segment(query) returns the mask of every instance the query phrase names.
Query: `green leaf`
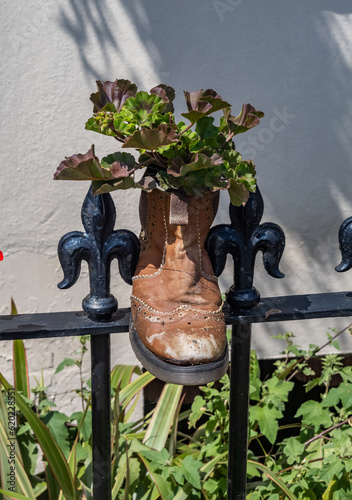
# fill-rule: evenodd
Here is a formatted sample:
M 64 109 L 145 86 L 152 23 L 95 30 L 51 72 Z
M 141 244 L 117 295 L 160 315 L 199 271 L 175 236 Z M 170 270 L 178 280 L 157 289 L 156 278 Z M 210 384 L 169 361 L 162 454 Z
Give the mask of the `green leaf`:
M 342 475 L 344 470 L 344 464 L 339 457 L 335 457 L 330 461 L 325 460 L 321 469 L 320 470 L 319 475 L 319 479 L 327 482 L 333 478 L 335 476 L 340 479 Z
M 352 497 L 352 487 L 351 482 L 347 474 L 343 474 L 341 478 L 339 479 L 335 477 L 330 480 L 327 490 L 323 493 L 322 500 L 350 500 Z
M 304 453 L 305 447 L 304 443 L 300 443 L 298 439 L 292 436 L 286 440 L 285 441 L 285 445 L 283 449 L 286 456 L 287 456 L 287 460 L 288 464 L 299 463 L 300 463 L 300 456 Z
M 71 358 L 65 358 L 57 367 L 55 371 L 55 375 L 56 374 L 60 372 L 66 367 L 72 366 L 75 365 L 75 360 Z
M 49 411 L 42 419 L 42 420 L 49 430 L 52 436 L 58 444 L 66 459 L 68 459 L 71 450 L 69 436 L 69 432 L 68 428 L 65 424 L 70 420 L 68 416 L 64 414 L 57 411 Z
M 288 396 L 289 392 L 293 389 L 295 383 L 283 380 L 282 380 L 275 376 L 273 377 L 267 380 L 265 384 L 269 391 L 269 393 L 266 397 L 267 401 L 270 401 L 276 408 L 281 409 L 285 408 L 283 402 L 288 402 Z
M 221 461 L 226 457 L 228 453 L 224 452 L 202 466 L 199 470 L 200 472 L 205 474 L 205 477 L 208 477 L 212 472 L 220 461 Z M 172 500 L 188 500 L 189 496 L 192 491 L 193 487 L 188 481 L 177 493 Z M 292 500 L 296 500 L 295 498 Z
M 148 94 L 146 91 L 141 91 L 136 93 L 134 97 L 130 97 L 125 103 L 124 107 L 122 111 L 121 116 L 126 116 L 129 121 L 134 122 L 139 125 L 143 124 L 147 121 L 148 115 L 156 115 L 160 113 L 161 109 L 165 107 L 165 102 L 160 96 L 155 93 Z M 124 113 L 129 113 L 125 115 Z
M 352 384 L 350 383 L 344 382 L 339 385 L 338 390 L 339 390 L 339 394 L 343 407 L 344 407 L 346 411 L 347 409 L 352 407 Z
M 88 119 L 85 125 L 85 129 L 91 131 L 102 134 L 107 136 L 114 137 L 117 135 L 119 136 L 119 133 L 115 133 L 119 131 L 113 131 L 111 127 L 113 120 L 112 116 L 105 118 L 108 123 L 104 123 L 104 118 L 102 117 L 92 117 Z M 124 136 L 120 136 L 120 140 L 123 140 Z
M 302 416 L 302 424 L 313 426 L 316 432 L 322 426 L 325 428 L 331 427 L 332 423 L 329 410 L 325 409 L 322 404 L 316 401 L 310 400 L 302 404 L 299 409 L 296 413 L 295 417 Z
M 164 448 L 170 429 L 174 419 L 174 415 L 177 410 L 179 401 L 183 388 L 183 386 L 171 384 L 166 384 L 159 399 L 151 420 L 146 431 L 143 443 L 145 443 L 151 448 L 158 450 Z
M 247 190 L 251 192 L 255 192 L 256 188 L 256 182 L 255 175 L 256 173 L 254 163 L 249 160 L 245 160 L 247 161 L 242 161 L 236 166 L 235 173 L 237 177 L 238 182 L 243 183 Z
M 322 399 L 321 404 L 324 408 L 332 407 L 338 405 L 340 401 L 340 388 L 342 384 L 337 388 L 331 388 L 326 396 Z
M 171 488 L 167 481 L 159 474 L 155 473 L 155 472 L 151 465 L 148 461 L 142 454 L 138 454 L 148 471 L 153 481 L 153 482 L 158 490 L 160 495 L 160 498 L 163 500 L 171 493 Z
M 141 451 L 140 453 L 151 462 L 152 466 L 156 468 L 158 467 L 156 466 L 164 465 L 168 462 L 170 458 L 170 453 L 166 450 L 168 449 L 164 448 L 160 450 L 146 449 Z
M 274 406 L 265 405 L 261 407 L 259 406 L 250 407 L 249 412 L 249 418 L 252 423 L 258 422 L 259 427 L 261 432 L 270 442 L 270 443 L 274 444 L 276 439 L 278 428 L 278 419 L 282 418 L 282 412 L 275 408 Z
M 201 486 L 199 469 L 202 467 L 202 462 L 195 459 L 190 455 L 187 455 L 182 462 L 182 464 L 177 467 L 174 472 L 174 476 L 176 480 L 179 484 L 183 484 L 185 482 L 181 479 L 183 478 L 187 481 L 198 490 Z
M 238 206 L 244 205 L 248 200 L 249 196 L 249 193 L 243 184 L 239 182 L 234 179 L 229 179 L 230 185 L 228 189 L 228 190 L 231 202 L 233 205 Z
M 137 127 L 138 126 L 134 123 L 130 123 L 126 122 L 124 118 L 119 115 L 114 115 L 113 125 L 115 130 L 123 136 L 130 136 L 136 131 Z
M 191 410 L 192 410 L 192 412 L 189 418 L 189 427 L 195 427 L 196 422 L 199 420 L 206 410 L 206 404 L 204 398 L 201 397 L 203 396 L 197 395 L 194 399 Z
M 202 140 L 207 140 L 218 136 L 218 129 L 217 127 L 213 125 L 214 119 L 213 117 L 204 117 L 200 119 L 199 119 L 196 126 L 196 131 L 199 136 Z
M 122 487 L 127 471 L 127 465 L 126 460 L 122 463 L 121 459 L 118 467 L 116 476 L 112 478 L 112 500 L 116 500 L 117 498 L 118 490 Z

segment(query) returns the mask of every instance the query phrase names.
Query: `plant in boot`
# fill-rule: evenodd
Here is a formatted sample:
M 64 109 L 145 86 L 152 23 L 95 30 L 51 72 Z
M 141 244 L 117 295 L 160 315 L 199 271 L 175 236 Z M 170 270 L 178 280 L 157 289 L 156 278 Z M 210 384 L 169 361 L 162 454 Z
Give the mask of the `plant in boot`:
M 85 128 L 113 137 L 122 144 L 122 148 L 133 148 L 139 152 L 138 162 L 131 153 L 118 151 L 99 160 L 92 147 L 87 153 L 74 155 L 62 161 L 55 174 L 55 179 L 92 180 L 94 194 L 101 195 L 117 189 L 142 188 L 140 211 L 142 229 L 140 238 L 141 252 L 133 282 L 131 341 L 137 356 L 145 367 L 162 380 L 189 385 L 203 384 L 220 378 L 227 370 L 228 356 L 221 296 L 204 244 L 217 210 L 220 190 L 227 190 L 233 205 L 244 205 L 256 185 L 254 163 L 250 160 L 243 160 L 233 141 L 234 136 L 256 126 L 264 114 L 249 104 L 244 104 L 239 116 L 231 115 L 231 106 L 212 89 L 184 93 L 188 112 L 181 114 L 191 123 L 175 122 L 173 103 L 176 91 L 163 83 L 147 92 L 137 92 L 137 87 L 128 80 L 117 80 L 113 82 L 97 82 L 98 91 L 89 97 L 94 104 L 93 113 Z M 217 127 L 210 115 L 220 110 L 224 112 Z M 136 178 L 136 172 L 143 169 L 142 178 Z

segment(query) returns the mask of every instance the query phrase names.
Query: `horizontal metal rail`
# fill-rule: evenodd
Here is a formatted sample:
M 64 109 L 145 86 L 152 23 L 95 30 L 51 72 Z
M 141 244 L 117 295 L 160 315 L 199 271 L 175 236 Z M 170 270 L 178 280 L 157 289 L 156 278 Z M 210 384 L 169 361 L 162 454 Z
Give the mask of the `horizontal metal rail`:
M 12 315 L 0 316 L 0 341 L 19 339 L 35 339 L 57 337 L 64 337 L 84 335 L 100 335 L 127 332 L 129 328 L 130 308 L 123 308 L 117 310 L 110 320 L 105 322 L 97 322 L 92 320 L 83 312 L 60 312 Z M 245 311 L 245 313 L 231 311 L 226 305 L 224 309 L 227 325 L 233 325 L 274 322 L 309 319 L 352 316 L 352 292 L 329 293 L 302 295 L 282 296 L 263 298 L 257 305 Z

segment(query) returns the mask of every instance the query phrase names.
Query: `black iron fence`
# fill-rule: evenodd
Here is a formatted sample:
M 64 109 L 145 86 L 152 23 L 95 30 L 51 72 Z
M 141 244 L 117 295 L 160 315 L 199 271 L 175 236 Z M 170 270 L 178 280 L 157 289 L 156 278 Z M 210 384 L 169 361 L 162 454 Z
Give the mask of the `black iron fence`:
M 91 335 L 91 368 L 93 455 L 93 500 L 111 500 L 110 377 L 110 335 L 129 331 L 130 309 L 119 309 L 116 299 L 110 293 L 110 265 L 113 258 L 118 258 L 120 274 L 130 284 L 138 257 L 139 245 L 137 237 L 128 230 L 114 230 L 115 220 L 115 207 L 109 194 L 95 196 L 89 191 L 82 207 L 82 221 L 86 232 L 73 231 L 61 238 L 59 245 L 59 256 L 64 272 L 64 280 L 59 284 L 59 288 L 67 288 L 73 285 L 79 277 L 81 261 L 88 261 L 90 280 L 90 293 L 83 301 L 83 312 L 69 312 L 0 316 L 0 340 L 35 339 L 87 335 Z M 234 283 L 227 293 L 227 299 L 224 308 L 227 324 L 232 325 L 229 456 L 228 463 L 228 500 L 243 500 L 246 496 L 246 483 L 249 381 L 251 331 L 251 323 L 272 322 L 333 317 L 352 316 L 352 292 L 343 292 L 261 298 L 258 291 L 253 286 L 253 271 L 256 254 L 261 250 L 266 271 L 276 279 L 284 276 L 279 270 L 279 264 L 285 245 L 284 233 L 278 225 L 271 223 L 260 224 L 263 212 L 263 202 L 259 189 L 244 207 L 230 207 L 230 224 L 222 224 L 211 229 L 207 242 L 207 249 L 217 276 L 224 270 L 227 253 L 234 257 Z M 335 270 L 344 272 L 352 267 L 352 217 L 342 223 L 339 234 L 342 262 Z

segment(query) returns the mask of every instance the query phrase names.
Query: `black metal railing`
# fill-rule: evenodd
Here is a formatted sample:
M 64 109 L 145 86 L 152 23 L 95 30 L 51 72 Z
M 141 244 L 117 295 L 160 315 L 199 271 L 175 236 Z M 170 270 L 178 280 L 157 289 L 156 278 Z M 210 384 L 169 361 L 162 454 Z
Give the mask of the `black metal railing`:
M 59 284 L 59 288 L 67 288 L 73 285 L 79 277 L 81 261 L 85 259 L 89 263 L 90 293 L 82 302 L 84 312 L 69 312 L 0 316 L 0 340 L 32 339 L 91 335 L 91 367 L 93 454 L 93 500 L 111 500 L 110 391 L 110 335 L 125 332 L 129 330 L 130 308 L 118 309 L 117 301 L 110 293 L 110 266 L 112 259 L 118 258 L 120 274 L 130 284 L 138 258 L 139 246 L 137 237 L 128 230 L 114 230 L 115 220 L 115 207 L 109 194 L 95 196 L 89 191 L 82 207 L 82 220 L 86 232 L 73 231 L 61 238 L 59 245 L 59 256 L 64 272 L 64 280 Z M 246 496 L 246 483 L 251 325 L 255 323 L 335 317 L 352 316 L 352 292 L 343 292 L 262 298 L 253 286 L 253 271 L 256 254 L 261 250 L 266 271 L 275 278 L 283 277 L 278 267 L 285 243 L 284 233 L 278 225 L 271 223 L 260 224 L 263 211 L 263 201 L 258 189 L 245 207 L 230 207 L 230 225 L 222 224 L 211 229 L 207 243 L 207 249 L 213 265 L 215 274 L 220 275 L 224 268 L 227 253 L 234 257 L 234 283 L 227 293 L 227 298 L 224 308 L 227 324 L 232 326 L 229 457 L 228 462 L 228 500 L 244 500 Z M 352 216 L 341 224 L 339 236 L 342 262 L 336 269 L 341 272 L 352 268 Z

